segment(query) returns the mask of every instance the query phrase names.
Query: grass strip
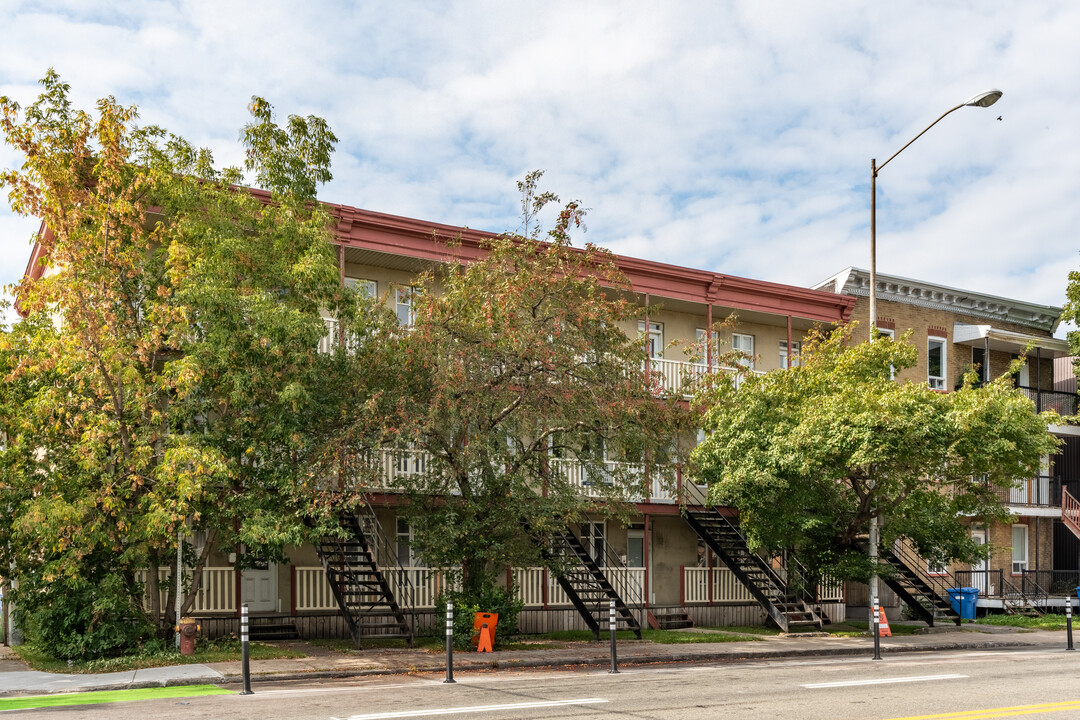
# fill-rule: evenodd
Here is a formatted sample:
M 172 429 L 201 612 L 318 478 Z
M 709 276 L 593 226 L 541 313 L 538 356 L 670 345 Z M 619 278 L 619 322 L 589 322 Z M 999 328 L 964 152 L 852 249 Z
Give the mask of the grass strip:
M 209 685 L 173 686 L 167 687 L 45 695 L 9 698 L 0 699 L 0 711 L 53 707 L 70 706 L 169 698 L 190 697 L 209 695 L 234 694 L 233 691 Z

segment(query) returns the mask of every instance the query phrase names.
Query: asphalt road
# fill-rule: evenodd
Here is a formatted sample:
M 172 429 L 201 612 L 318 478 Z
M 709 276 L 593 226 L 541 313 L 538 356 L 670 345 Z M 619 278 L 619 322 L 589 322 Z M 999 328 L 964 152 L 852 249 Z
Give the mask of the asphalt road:
M 441 676 L 374 678 L 264 686 L 256 683 L 254 696 L 219 696 L 133 702 L 54 710 L 18 711 L 39 718 L 107 718 L 114 720 L 161 718 L 255 718 L 364 720 L 441 717 L 505 720 L 511 718 L 755 718 L 815 720 L 873 720 L 914 719 L 966 720 L 1013 717 L 1080 718 L 1080 652 L 1051 651 L 1001 651 L 907 654 L 878 661 L 851 658 L 676 666 L 623 667 L 617 676 L 601 671 L 526 672 L 517 671 L 459 674 L 455 685 L 443 685 Z

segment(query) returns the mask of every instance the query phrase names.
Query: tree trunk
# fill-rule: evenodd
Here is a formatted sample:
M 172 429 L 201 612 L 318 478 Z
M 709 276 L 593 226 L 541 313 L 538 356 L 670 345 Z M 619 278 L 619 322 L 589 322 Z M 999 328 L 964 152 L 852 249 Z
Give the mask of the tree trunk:
M 184 597 L 181 610 L 182 615 L 186 616 L 189 612 L 196 598 L 201 587 L 202 572 L 212 548 L 216 538 L 216 530 L 211 530 L 208 534 L 204 545 L 193 570 L 193 577 L 190 589 Z
M 149 558 L 149 566 L 147 569 L 147 577 L 146 586 L 150 601 L 150 608 L 149 613 L 155 626 L 160 628 L 163 627 L 162 618 L 162 611 L 160 599 L 160 591 L 158 571 L 159 559 L 157 551 L 150 551 Z

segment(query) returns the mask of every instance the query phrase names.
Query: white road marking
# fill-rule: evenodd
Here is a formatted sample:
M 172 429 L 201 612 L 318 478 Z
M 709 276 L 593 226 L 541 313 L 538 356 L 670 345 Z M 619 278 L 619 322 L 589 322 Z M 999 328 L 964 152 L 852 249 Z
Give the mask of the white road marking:
M 929 681 L 966 678 L 969 676 L 956 674 L 948 674 L 946 675 L 924 676 L 916 676 L 844 681 L 825 683 L 805 684 L 801 686 L 810 689 L 856 686 Z
M 446 715 L 463 713 L 527 709 L 589 704 L 608 703 L 607 699 L 593 698 L 553 701 L 539 701 L 523 703 L 430 709 L 359 715 L 351 716 L 345 720 L 384 720 L 394 718 L 400 718 L 419 717 L 433 715 Z M 343 720 L 338 717 L 331 720 Z

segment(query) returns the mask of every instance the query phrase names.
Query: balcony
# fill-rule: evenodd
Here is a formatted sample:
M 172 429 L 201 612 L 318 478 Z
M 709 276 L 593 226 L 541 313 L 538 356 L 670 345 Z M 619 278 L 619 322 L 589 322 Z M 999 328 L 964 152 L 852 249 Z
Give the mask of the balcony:
M 1002 504 L 1009 507 L 1026 508 L 1061 508 L 1061 478 L 1046 476 L 1038 476 L 1024 480 L 1020 486 L 1006 489 L 998 489 L 997 494 Z
M 660 358 L 650 358 L 649 363 L 650 369 L 659 376 L 660 387 L 665 395 L 679 395 L 688 399 L 693 395 L 692 391 L 696 383 L 700 381 L 706 374 L 709 368 L 705 363 L 698 363 Z M 741 378 L 747 375 L 763 375 L 764 372 L 742 367 L 715 367 L 722 371 L 735 374 L 737 385 Z
M 1046 390 L 1024 386 L 1018 386 L 1019 390 L 1034 402 L 1038 412 L 1053 411 L 1062 416 L 1076 416 L 1078 394 L 1069 392 Z

